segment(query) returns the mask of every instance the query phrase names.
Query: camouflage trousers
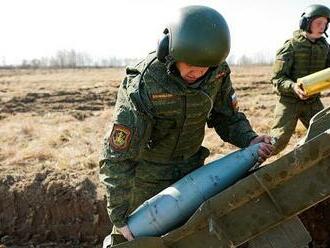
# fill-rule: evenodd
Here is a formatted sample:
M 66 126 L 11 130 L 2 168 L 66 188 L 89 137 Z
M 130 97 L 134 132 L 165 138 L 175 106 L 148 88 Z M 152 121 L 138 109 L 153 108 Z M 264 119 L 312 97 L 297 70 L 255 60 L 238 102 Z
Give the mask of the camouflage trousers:
M 186 175 L 199 167 L 203 165 L 206 158 L 209 154 L 209 150 L 202 146 L 197 153 L 188 159 L 184 161 L 176 163 L 161 164 L 153 162 L 142 160 L 139 162 L 135 169 L 135 186 L 133 190 L 133 194 L 132 201 L 130 204 L 129 214 L 132 212 L 145 201 L 150 198 L 177 181 Z M 121 234 L 114 225 L 112 231 L 109 238 L 111 245 L 107 247 L 111 247 L 120 243 L 127 241 Z
M 289 97 L 281 96 L 279 101 L 276 106 L 274 116 L 274 122 L 270 134 L 273 138 L 274 136 L 277 140 L 275 145 L 274 154 L 276 154 L 283 150 L 287 145 L 289 141 L 295 130 L 298 120 L 300 120 L 307 129 L 310 121 L 313 116 L 324 108 L 324 107 L 319 97 L 303 101 L 304 100 L 299 100 Z

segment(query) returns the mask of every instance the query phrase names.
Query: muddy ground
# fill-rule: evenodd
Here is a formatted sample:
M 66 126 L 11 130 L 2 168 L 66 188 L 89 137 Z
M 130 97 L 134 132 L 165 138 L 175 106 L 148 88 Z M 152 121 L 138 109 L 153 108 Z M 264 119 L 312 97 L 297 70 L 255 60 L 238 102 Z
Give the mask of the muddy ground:
M 112 229 L 106 213 L 105 191 L 98 179 L 98 154 L 102 138 L 109 125 L 119 83 L 124 73 L 124 69 L 92 70 L 20 70 L 0 71 L 0 243 L 0 247 L 100 247 L 102 240 Z M 240 108 L 247 116 L 258 133 L 267 133 L 272 123 L 272 115 L 276 101 L 276 97 L 269 82 L 270 74 L 270 67 L 233 67 L 232 79 L 238 95 Z M 330 202 L 326 201 L 300 215 L 314 239 L 314 247 L 330 247 Z M 213 131 L 208 130 L 203 144 L 211 150 L 210 161 L 219 154 L 227 153 L 235 148 L 216 137 Z M 283 154 L 291 150 L 296 142 L 304 136 L 305 130 L 299 123 L 295 134 Z M 330 94 L 323 94 L 323 101 L 328 107 L 330 104 Z

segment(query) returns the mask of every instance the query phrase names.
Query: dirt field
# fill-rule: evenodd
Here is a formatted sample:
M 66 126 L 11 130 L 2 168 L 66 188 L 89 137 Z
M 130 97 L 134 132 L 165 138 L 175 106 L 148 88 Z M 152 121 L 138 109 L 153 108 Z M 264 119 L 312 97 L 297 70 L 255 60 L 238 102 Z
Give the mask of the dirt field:
M 98 155 L 102 138 L 110 122 L 118 86 L 124 74 L 124 69 L 87 69 L 85 70 L 0 70 L 0 243 L 0 247 L 98 247 L 111 228 L 105 209 L 105 191 L 98 179 Z M 271 67 L 232 67 L 232 80 L 238 96 L 240 109 L 247 115 L 252 125 L 258 133 L 268 133 L 271 125 L 276 99 L 269 82 Z M 315 247 L 330 247 L 330 227 L 329 200 L 302 214 L 302 218 L 315 240 Z M 221 141 L 212 130 L 208 130 L 203 144 L 211 150 L 209 161 L 236 148 Z M 305 130 L 300 122 L 290 144 L 282 154 L 290 151 L 298 140 L 303 137 Z M 330 106 L 330 93 L 322 95 L 325 106 Z

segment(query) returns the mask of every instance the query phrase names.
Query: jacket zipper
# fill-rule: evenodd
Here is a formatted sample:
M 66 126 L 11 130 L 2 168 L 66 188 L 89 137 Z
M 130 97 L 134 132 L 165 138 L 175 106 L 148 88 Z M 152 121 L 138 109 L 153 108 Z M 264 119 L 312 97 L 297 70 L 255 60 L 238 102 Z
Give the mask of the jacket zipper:
M 171 155 L 171 157 L 172 159 L 174 155 L 178 145 L 180 138 L 181 135 L 183 130 L 184 124 L 185 126 L 186 119 L 187 103 L 187 99 L 186 101 L 187 96 L 185 96 L 187 95 L 183 96 L 183 102 L 182 106 L 183 114 L 183 120 L 177 136 L 176 142 Z

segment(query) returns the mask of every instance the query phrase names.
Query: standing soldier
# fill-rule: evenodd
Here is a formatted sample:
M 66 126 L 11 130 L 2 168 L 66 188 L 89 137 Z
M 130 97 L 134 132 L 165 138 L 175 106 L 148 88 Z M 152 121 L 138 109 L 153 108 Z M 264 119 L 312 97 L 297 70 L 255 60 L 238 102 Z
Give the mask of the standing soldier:
M 222 139 L 240 147 L 246 147 L 252 144 L 260 143 L 259 155 L 261 162 L 271 155 L 272 149 L 269 136 L 258 136 L 252 129 L 244 114 L 238 111 L 236 96 L 230 78 L 230 69 L 224 61 L 230 50 L 230 37 L 228 27 L 224 19 L 218 12 L 211 8 L 202 6 L 188 6 L 180 10 L 177 19 L 165 29 L 163 38 L 160 42 L 156 53 L 151 53 L 142 61 L 132 68 L 127 68 L 125 78 L 119 88 L 113 121 L 113 125 L 105 139 L 102 156 L 100 163 L 100 177 L 107 189 L 108 203 L 107 208 L 111 221 L 114 225 L 111 237 L 112 245 L 134 239 L 127 225 L 127 217 L 132 211 L 146 200 L 172 184 L 190 172 L 203 165 L 205 159 L 209 154 L 208 149 L 201 146 L 204 136 L 205 124 L 215 129 Z
M 322 5 L 310 5 L 304 12 L 301 17 L 299 30 L 294 32 L 293 38 L 286 41 L 281 49 L 277 53 L 275 62 L 273 66 L 273 73 L 272 82 L 276 90 L 280 96 L 275 111 L 275 118 L 270 135 L 277 139 L 274 150 L 274 154 L 278 153 L 286 147 L 295 129 L 298 119 L 299 119 L 307 129 L 310 119 L 318 112 L 324 108 L 323 104 L 320 100 L 320 94 L 313 95 L 308 97 L 298 83 L 297 85 L 297 79 L 326 68 L 330 66 L 330 52 L 329 45 L 323 35 L 327 36 L 326 32 L 330 18 L 330 9 Z

